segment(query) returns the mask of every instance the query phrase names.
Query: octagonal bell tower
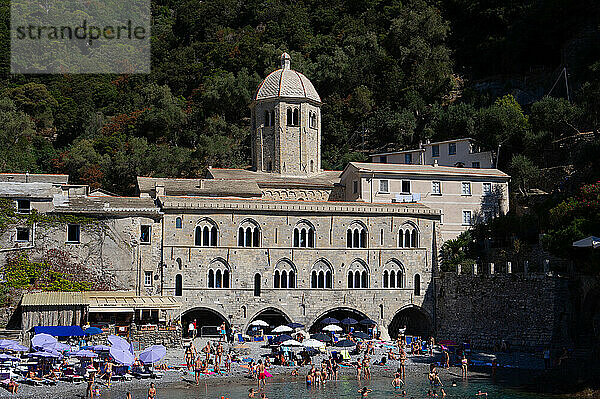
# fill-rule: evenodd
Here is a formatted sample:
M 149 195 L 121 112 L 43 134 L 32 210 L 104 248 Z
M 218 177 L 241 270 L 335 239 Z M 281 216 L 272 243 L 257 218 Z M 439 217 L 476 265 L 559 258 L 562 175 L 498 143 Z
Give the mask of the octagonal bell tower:
M 289 176 L 305 177 L 322 172 L 321 163 L 321 100 L 310 80 L 300 73 L 291 69 L 291 58 L 286 52 L 281 55 L 281 68 L 268 75 L 258 87 L 251 106 L 252 116 L 252 157 L 254 170 Z

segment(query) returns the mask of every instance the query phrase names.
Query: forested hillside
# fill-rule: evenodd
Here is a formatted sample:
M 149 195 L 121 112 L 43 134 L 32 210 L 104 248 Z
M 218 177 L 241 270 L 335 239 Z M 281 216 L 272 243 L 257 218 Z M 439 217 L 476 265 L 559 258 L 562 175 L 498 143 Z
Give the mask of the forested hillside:
M 494 151 L 501 145 L 499 166 L 513 174 L 516 189 L 525 192 L 539 177 L 540 149 L 561 138 L 600 128 L 600 51 L 598 6 L 596 1 L 544 0 L 497 1 L 485 0 L 325 1 L 242 0 L 157 0 L 153 2 L 152 74 L 148 75 L 84 75 L 12 76 L 8 73 L 9 45 L 2 46 L 3 72 L 0 90 L 0 171 L 68 172 L 73 180 L 127 195 L 135 192 L 135 175 L 170 176 L 200 176 L 207 166 L 242 167 L 249 165 L 249 102 L 262 77 L 278 67 L 280 53 L 291 53 L 293 67 L 310 78 L 323 99 L 324 167 L 339 169 L 349 160 L 364 159 L 368 152 L 414 146 L 421 140 L 473 136 Z M 597 177 L 597 156 L 591 151 L 577 158 L 590 181 Z M 10 4 L 2 1 L 3 37 L 7 41 Z M 548 95 L 563 67 L 567 67 L 569 92 L 563 78 Z

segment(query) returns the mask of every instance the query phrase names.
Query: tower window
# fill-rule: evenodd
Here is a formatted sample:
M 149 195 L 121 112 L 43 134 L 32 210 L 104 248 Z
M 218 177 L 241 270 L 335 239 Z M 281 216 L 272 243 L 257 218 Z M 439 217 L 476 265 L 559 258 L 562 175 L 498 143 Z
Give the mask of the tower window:
M 289 126 L 293 126 L 293 118 L 292 109 L 290 108 L 287 109 L 287 113 L 286 124 Z
M 293 126 L 299 126 L 299 111 L 297 108 L 293 110 L 293 115 L 292 122 Z

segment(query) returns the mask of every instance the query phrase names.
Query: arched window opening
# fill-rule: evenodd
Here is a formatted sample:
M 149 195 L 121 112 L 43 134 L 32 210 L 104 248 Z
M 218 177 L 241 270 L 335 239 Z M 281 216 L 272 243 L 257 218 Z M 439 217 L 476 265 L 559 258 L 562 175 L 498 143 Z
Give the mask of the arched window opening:
M 354 275 L 354 287 L 357 288 L 361 288 L 361 274 L 360 272 L 356 272 Z
M 245 246 L 247 247 L 251 247 L 252 245 L 253 230 L 251 227 L 247 227 L 245 231 Z
M 194 245 L 197 246 L 201 246 L 202 244 L 202 230 L 200 226 L 197 226 L 195 229 L 195 236 Z
M 224 270 L 223 275 L 223 288 L 230 288 L 229 270 Z
M 306 247 L 307 245 L 306 229 L 302 228 L 300 231 L 300 247 Z
M 306 247 L 313 248 L 315 245 L 315 231 L 313 227 L 309 222 L 305 221 L 301 221 L 294 227 L 293 246 L 297 247 L 306 248 Z
M 360 233 L 360 247 L 362 248 L 366 248 L 367 246 L 367 235 L 366 230 L 362 229 Z
M 286 122 L 288 126 L 293 126 L 292 111 L 292 110 L 293 109 L 289 108 L 287 110 L 287 118 Z
M 353 235 L 352 230 L 348 229 L 347 232 L 347 246 L 348 248 L 352 248 L 353 246 Z
M 181 258 L 177 258 L 176 261 L 177 265 L 179 270 L 182 270 L 182 262 Z
M 211 268 L 208 272 L 208 288 L 215 288 L 215 277 L 214 272 Z
M 310 172 L 313 173 L 314 171 L 314 162 L 312 159 L 310 162 Z
M 410 231 L 408 230 L 406 230 L 404 236 L 404 247 L 409 248 L 410 248 Z
M 267 111 L 265 111 L 264 114 L 264 126 L 270 126 L 269 122 L 270 116 L 269 112 Z
M 390 288 L 395 288 L 396 280 L 396 276 L 395 271 L 392 270 L 390 273 Z
M 365 227 L 361 223 L 357 222 L 353 222 L 349 227 L 347 231 L 347 248 L 367 248 L 367 231 Z
M 332 273 L 329 269 L 326 273 L 325 278 L 325 288 L 331 289 L 332 287 Z
M 404 286 L 403 280 L 404 280 L 402 271 L 398 271 L 397 274 L 397 288 L 403 288 Z
M 420 276 L 419 274 L 415 274 L 414 279 L 414 294 L 415 296 L 419 296 L 421 295 L 420 282 Z
M 325 287 L 324 274 L 323 270 L 321 270 L 318 275 L 318 288 L 323 288 Z
M 313 276 L 316 281 L 315 285 L 311 284 L 312 288 L 320 288 L 320 289 L 333 287 L 333 270 L 330 264 L 323 260 L 318 260 L 312 267 L 311 276 Z
M 259 296 L 261 295 L 261 277 L 259 273 L 256 273 L 254 277 L 254 296 L 258 297 Z
M 291 288 L 295 288 L 296 284 L 295 279 L 295 273 L 292 269 L 289 273 L 289 282 L 288 287 Z
M 349 271 L 348 274 L 348 288 L 354 288 L 353 272 L 351 271 Z
M 361 282 L 362 288 L 368 288 L 368 275 L 366 271 L 363 271 L 361 275 Z
M 244 319 L 247 318 L 247 309 L 245 305 L 244 304 L 241 308 L 242 310 L 242 314 Z
M 380 311 L 380 318 L 383 319 L 384 317 L 384 308 L 383 304 L 381 304 L 379 305 Z
M 416 248 L 418 247 L 418 243 L 417 230 L 415 229 L 413 229 L 411 235 L 411 246 L 412 248 Z
M 176 276 L 175 283 L 175 296 L 182 296 L 182 276 L 181 274 L 177 274 Z
M 387 270 L 383 272 L 383 288 L 389 288 L 389 274 Z
M 404 230 L 402 229 L 399 230 L 398 243 L 398 247 L 402 248 L 403 246 L 404 248 Z
M 210 231 L 208 226 L 204 226 L 203 230 L 202 241 L 202 245 L 205 246 L 209 246 L 210 240 Z
M 177 229 L 181 229 L 182 227 L 182 219 L 181 217 L 177 217 L 176 220 L 176 227 Z
M 295 228 L 294 230 L 293 245 L 294 247 L 298 247 L 300 246 L 299 242 L 300 242 L 299 236 L 299 232 L 298 228 Z
M 217 229 L 214 225 L 211 229 L 211 241 L 210 245 L 216 247 L 218 239 L 217 241 L 218 236 Z
M 281 288 L 287 288 L 287 281 L 288 283 L 287 277 L 287 273 L 284 269 L 281 273 Z
M 240 226 L 238 230 L 238 246 L 245 247 L 260 247 L 260 231 L 259 227 L 257 223 L 251 220 L 245 220 Z
M 316 271 L 312 271 L 311 276 L 311 288 L 318 288 L 317 285 L 317 273 Z
M 293 125 L 295 126 L 299 126 L 299 109 L 295 108 L 293 111 Z
M 274 288 L 280 288 L 280 272 L 277 270 L 276 269 L 274 276 Z
M 308 232 L 308 247 L 313 248 L 315 247 L 315 233 L 313 229 L 311 227 Z
M 216 273 L 215 284 L 215 288 L 221 288 L 222 284 L 222 274 L 221 270 L 217 270 Z

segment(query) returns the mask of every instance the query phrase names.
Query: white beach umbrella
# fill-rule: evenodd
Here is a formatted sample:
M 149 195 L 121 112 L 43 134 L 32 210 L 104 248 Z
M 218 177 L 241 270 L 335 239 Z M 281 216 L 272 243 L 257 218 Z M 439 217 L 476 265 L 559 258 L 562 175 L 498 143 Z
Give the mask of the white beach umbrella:
M 575 247 L 588 248 L 596 248 L 600 247 L 600 237 L 590 236 L 588 237 L 574 242 L 571 244 Z
M 303 336 L 305 338 L 309 338 L 310 336 L 310 335 L 307 331 L 303 330 L 301 330 L 294 334 L 299 334 Z
M 295 340 L 291 339 L 292 340 L 287 340 L 282 343 L 281 346 L 294 347 L 302 347 L 303 345 L 303 344 Z
M 309 339 L 304 341 L 303 340 L 302 344 L 304 347 L 311 348 L 320 348 L 325 347 L 325 343 L 315 339 Z
M 336 325 L 331 324 L 326 326 L 322 329 L 323 331 L 332 332 L 339 332 L 344 330 L 340 327 Z
M 273 333 L 288 333 L 293 331 L 293 329 L 285 325 L 281 325 L 272 330 Z
M 258 319 L 253 321 L 250 323 L 250 326 L 267 327 L 269 326 L 269 324 L 262 320 Z

